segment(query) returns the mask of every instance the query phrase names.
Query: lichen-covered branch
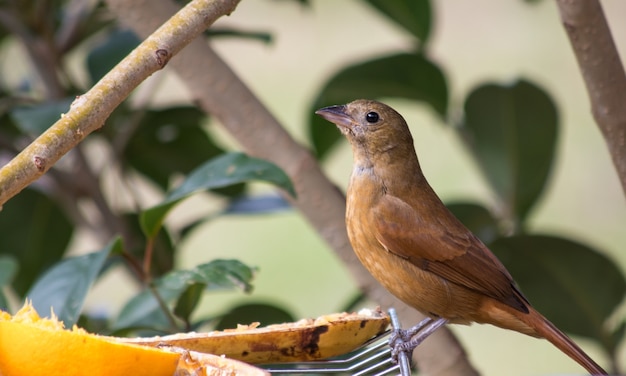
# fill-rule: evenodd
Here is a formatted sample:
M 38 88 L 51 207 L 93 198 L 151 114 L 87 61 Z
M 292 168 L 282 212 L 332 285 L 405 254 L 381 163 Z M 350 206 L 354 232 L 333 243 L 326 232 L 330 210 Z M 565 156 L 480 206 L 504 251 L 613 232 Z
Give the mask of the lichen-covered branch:
M 361 266 L 350 246 L 345 227 L 345 197 L 325 176 L 316 161 L 307 149 L 297 143 L 258 99 L 204 40 L 195 40 L 172 61 L 171 65 L 187 87 L 199 105 L 206 111 L 217 118 L 230 134 L 234 136 L 248 154 L 271 161 L 283 169 L 293 181 L 297 194 L 297 200 L 291 201 L 325 240 L 337 253 L 358 283 L 367 293 L 370 298 L 385 307 L 395 306 L 404 325 L 411 325 L 423 318 L 418 312 L 394 298 Z M 437 375 L 476 375 L 463 349 L 449 330 L 442 328 L 417 349 L 415 354 L 422 374 Z M 151 28 L 163 21 L 176 10 L 177 5 L 167 1 L 154 2 L 149 0 L 106 0 L 107 4 L 119 18 L 141 36 L 146 36 Z
M 624 104 L 626 96 L 626 75 L 600 3 L 596 0 L 557 0 L 563 24 L 571 43 L 589 94 L 593 116 L 604 137 L 623 188 L 626 195 L 626 105 Z
M 137 86 L 153 73 L 163 68 L 171 58 L 222 15 L 229 14 L 234 10 L 239 0 L 194 0 L 164 23 L 90 90 L 76 99 L 67 113 L 62 115 L 60 119 L 7 164 L 0 169 L 0 207 L 11 198 L 42 175 L 64 155 L 92 132 L 100 128 L 111 113 L 130 93 Z

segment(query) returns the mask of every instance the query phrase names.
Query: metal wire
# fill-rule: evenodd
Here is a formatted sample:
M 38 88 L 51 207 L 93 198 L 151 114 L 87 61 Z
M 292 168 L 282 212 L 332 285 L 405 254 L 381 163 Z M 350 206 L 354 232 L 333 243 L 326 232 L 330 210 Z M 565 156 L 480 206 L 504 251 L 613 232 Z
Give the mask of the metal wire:
M 404 352 L 399 352 L 397 365 L 392 359 L 392 353 L 388 338 L 393 331 L 389 330 L 372 339 L 356 350 L 351 353 L 335 358 L 317 361 L 261 365 L 259 366 L 274 374 L 348 374 L 354 376 L 377 376 L 392 375 L 411 376 L 409 355 Z M 401 329 L 395 309 L 390 309 L 389 313 L 393 329 Z

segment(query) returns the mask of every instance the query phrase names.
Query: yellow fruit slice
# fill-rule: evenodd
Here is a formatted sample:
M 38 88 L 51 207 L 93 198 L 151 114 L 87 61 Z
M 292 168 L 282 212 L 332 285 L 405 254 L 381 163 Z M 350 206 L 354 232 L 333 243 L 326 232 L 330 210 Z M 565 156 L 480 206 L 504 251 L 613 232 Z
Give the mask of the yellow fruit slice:
M 76 327 L 71 330 L 64 330 L 63 324 L 54 317 L 50 319 L 41 319 L 31 305 L 27 303 L 14 317 L 4 314 L 0 318 L 0 375 L 6 376 L 21 375 L 71 376 L 76 375 L 100 375 L 104 376 L 119 375 L 172 376 L 176 369 L 180 355 L 174 352 L 115 342 L 97 335 L 90 334 Z
M 375 310 L 363 310 L 357 313 L 342 313 L 323 316 L 316 319 L 307 319 L 292 323 L 273 325 L 257 329 L 258 323 L 220 332 L 198 333 L 188 333 L 148 338 L 117 338 L 120 342 L 152 346 L 157 346 L 165 343 L 169 345 L 205 353 L 223 355 L 228 358 L 241 360 L 251 364 L 291 362 L 317 360 L 345 354 L 355 349 L 377 334 L 384 332 L 389 325 L 389 317 L 379 309 Z
M 128 375 L 141 376 L 206 375 L 248 375 L 253 376 L 268 375 L 264 371 L 241 362 L 205 354 L 199 354 L 182 349 L 148 347 L 122 343 L 107 337 L 91 334 L 75 326 L 72 330 L 65 330 L 62 323 L 54 317 L 50 319 L 40 317 L 28 302 L 13 318 L 8 314 L 0 311 L 0 375 L 5 376 L 72 376 L 76 375 L 105 376 L 123 376 Z

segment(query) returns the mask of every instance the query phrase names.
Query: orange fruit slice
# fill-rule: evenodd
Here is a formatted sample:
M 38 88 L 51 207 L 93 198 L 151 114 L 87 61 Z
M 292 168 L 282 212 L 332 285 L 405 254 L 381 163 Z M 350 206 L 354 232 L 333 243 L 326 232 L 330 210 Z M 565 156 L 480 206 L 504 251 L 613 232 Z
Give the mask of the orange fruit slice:
M 264 371 L 240 362 L 208 354 L 199 354 L 178 348 L 160 348 L 121 343 L 112 338 L 88 333 L 82 329 L 75 327 L 70 330 L 64 330 L 63 323 L 54 317 L 41 319 L 30 303 L 26 304 L 14 317 L 0 310 L 0 375 L 5 376 L 58 376 L 76 376 L 80 375 L 101 376 L 121 376 L 125 375 L 144 376 L 171 376 L 179 374 L 212 375 L 267 375 Z

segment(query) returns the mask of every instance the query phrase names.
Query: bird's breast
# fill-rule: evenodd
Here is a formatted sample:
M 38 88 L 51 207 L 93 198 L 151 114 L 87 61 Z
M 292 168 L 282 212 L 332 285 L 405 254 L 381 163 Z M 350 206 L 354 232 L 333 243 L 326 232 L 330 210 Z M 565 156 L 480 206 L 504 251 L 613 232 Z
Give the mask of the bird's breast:
M 479 297 L 475 298 L 465 289 L 421 268 L 390 250 L 386 249 L 377 238 L 377 229 L 372 210 L 378 203 L 384 191 L 380 182 L 376 182 L 369 178 L 362 178 L 366 175 L 353 175 L 349 187 L 347 195 L 346 222 L 349 239 L 358 258 L 365 267 L 385 288 L 402 301 L 427 315 L 435 317 L 443 317 L 458 323 L 469 323 L 461 317 L 469 311 L 476 308 L 479 303 Z M 406 231 L 419 231 L 419 229 L 406 229 Z M 458 299 L 465 296 L 469 299 Z

